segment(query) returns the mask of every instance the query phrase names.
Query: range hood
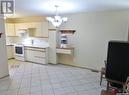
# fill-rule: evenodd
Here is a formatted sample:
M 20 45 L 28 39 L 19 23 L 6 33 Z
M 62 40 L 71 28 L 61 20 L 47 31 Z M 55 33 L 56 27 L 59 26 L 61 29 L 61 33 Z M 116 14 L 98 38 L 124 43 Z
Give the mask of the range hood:
M 18 31 L 18 35 L 21 37 L 27 37 L 28 35 L 28 29 L 26 28 L 20 28 Z
M 26 28 L 20 28 L 18 31 L 18 33 L 24 33 L 28 32 L 28 29 Z

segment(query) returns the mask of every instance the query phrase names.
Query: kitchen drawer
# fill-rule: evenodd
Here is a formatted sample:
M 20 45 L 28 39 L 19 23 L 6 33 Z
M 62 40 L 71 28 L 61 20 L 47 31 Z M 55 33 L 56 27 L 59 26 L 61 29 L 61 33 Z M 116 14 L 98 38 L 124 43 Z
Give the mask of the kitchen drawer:
M 42 57 L 45 57 L 45 52 L 37 51 L 32 51 L 34 55 L 35 56 L 44 58 Z
M 73 54 L 73 50 L 72 49 L 68 49 L 58 48 L 56 49 L 56 53 L 64 54 L 68 54 L 72 55 Z
M 46 52 L 42 51 L 37 51 L 36 49 L 36 51 L 32 49 L 25 49 L 25 57 L 27 61 L 29 61 L 42 64 L 46 64 L 47 63 L 46 59 L 47 61 L 46 57 L 47 59 Z
M 26 46 L 25 49 L 26 50 L 39 51 L 45 52 L 45 49 L 43 48 L 38 48 Z
M 33 62 L 42 64 L 46 64 L 46 62 L 45 58 L 37 56 L 34 56 L 33 61 Z

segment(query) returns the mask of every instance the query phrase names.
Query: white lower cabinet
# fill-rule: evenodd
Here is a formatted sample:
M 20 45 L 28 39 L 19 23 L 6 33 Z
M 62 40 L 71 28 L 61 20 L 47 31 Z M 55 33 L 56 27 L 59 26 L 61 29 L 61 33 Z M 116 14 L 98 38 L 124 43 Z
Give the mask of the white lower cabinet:
M 74 48 L 57 48 L 56 51 L 56 53 L 62 54 L 66 54 L 73 55 L 73 52 Z
M 30 47 L 32 48 L 29 47 L 25 47 L 25 57 L 26 61 L 35 62 L 35 63 L 46 64 L 48 63 L 48 53 L 47 48 L 34 48 Z
M 14 58 L 14 47 L 12 45 L 8 45 L 7 48 L 7 55 L 8 59 Z

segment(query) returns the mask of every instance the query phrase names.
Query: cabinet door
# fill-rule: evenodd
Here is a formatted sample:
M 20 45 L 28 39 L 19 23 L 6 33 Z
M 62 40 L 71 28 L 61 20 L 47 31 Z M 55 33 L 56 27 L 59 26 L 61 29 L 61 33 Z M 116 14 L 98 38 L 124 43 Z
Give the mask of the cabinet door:
M 36 27 L 34 22 L 29 22 L 25 23 L 21 23 L 22 25 L 22 27 L 27 28 L 35 28 Z
M 25 58 L 28 62 L 29 61 L 33 62 L 33 52 L 30 50 L 25 50 Z
M 48 37 L 48 22 L 42 22 L 42 33 L 43 37 Z
M 16 35 L 18 36 L 19 29 L 25 29 L 32 28 L 36 28 L 36 26 L 34 22 L 30 22 L 28 23 L 15 23 L 15 27 Z
M 10 59 L 14 57 L 13 54 L 13 46 L 7 46 L 7 55 L 8 59 Z
M 19 29 L 27 29 L 28 27 L 26 23 L 15 23 L 15 28 L 16 36 L 20 35 L 19 34 L 18 31 L 19 33 Z
M 6 36 L 16 36 L 15 29 L 15 25 L 12 23 L 6 23 L 5 26 Z
M 44 64 L 46 64 L 45 58 L 46 60 L 46 56 L 45 52 L 37 51 L 33 51 L 34 59 L 33 61 L 37 63 Z
M 48 22 L 36 22 L 35 25 L 36 25 L 36 29 L 35 36 L 38 37 L 48 37 Z
M 42 64 L 46 64 L 46 61 L 45 56 L 46 58 L 45 52 L 38 51 L 32 50 L 27 49 L 26 51 L 25 49 L 25 57 L 27 61 L 29 61 Z
M 35 22 L 36 26 L 35 37 L 41 37 L 42 36 L 41 31 L 42 31 L 41 26 L 42 28 L 42 23 L 40 22 Z
M 16 36 L 18 36 L 19 29 L 26 29 L 30 28 L 31 31 L 31 27 L 34 31 L 34 29 L 36 30 L 31 33 L 30 31 L 30 35 L 33 35 L 35 37 L 48 37 L 48 22 L 31 22 L 27 23 L 15 23 L 15 28 Z

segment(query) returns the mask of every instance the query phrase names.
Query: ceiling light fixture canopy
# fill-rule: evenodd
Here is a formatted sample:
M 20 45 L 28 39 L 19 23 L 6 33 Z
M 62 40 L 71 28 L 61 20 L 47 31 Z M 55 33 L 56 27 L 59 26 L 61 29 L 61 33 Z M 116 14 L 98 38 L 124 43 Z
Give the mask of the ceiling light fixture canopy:
M 68 18 L 67 17 L 63 17 L 59 16 L 57 9 L 59 6 L 55 5 L 56 11 L 56 15 L 53 17 L 47 17 L 46 19 L 50 22 L 56 27 L 59 27 L 62 23 L 67 22 Z

